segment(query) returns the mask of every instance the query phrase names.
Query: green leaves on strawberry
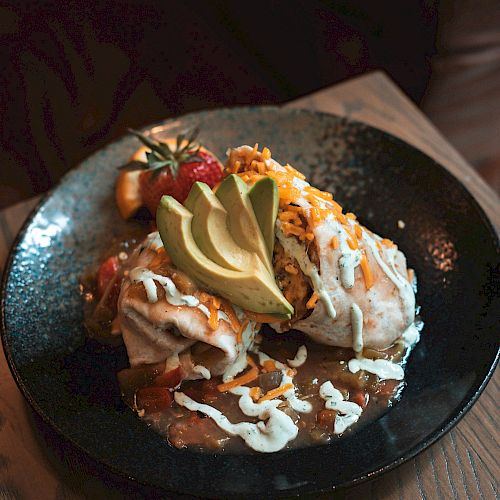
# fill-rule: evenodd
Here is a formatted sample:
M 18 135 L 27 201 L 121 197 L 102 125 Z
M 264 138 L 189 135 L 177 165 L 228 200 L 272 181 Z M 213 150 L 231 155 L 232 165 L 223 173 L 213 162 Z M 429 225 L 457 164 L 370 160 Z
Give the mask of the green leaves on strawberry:
M 151 214 L 155 215 L 157 207 L 163 195 L 171 195 L 182 203 L 187 196 L 193 183 L 197 181 L 204 182 L 213 188 L 223 177 L 223 167 L 215 156 L 196 142 L 196 138 L 198 134 L 198 128 L 178 135 L 175 141 L 159 141 L 133 130 L 129 130 L 150 150 L 146 152 L 147 162 L 143 162 L 141 166 L 143 171 L 139 178 L 139 187 L 143 205 L 147 207 Z
M 159 172 L 167 166 L 174 177 L 176 177 L 180 164 L 197 161 L 204 161 L 198 154 L 201 146 L 195 141 L 199 132 L 199 128 L 194 128 L 186 138 L 186 133 L 179 134 L 176 139 L 176 146 L 172 150 L 167 142 L 158 141 L 154 140 L 135 130 L 129 129 L 130 132 L 138 138 L 147 147 L 152 151 L 146 152 L 147 162 L 146 169 L 153 172 Z

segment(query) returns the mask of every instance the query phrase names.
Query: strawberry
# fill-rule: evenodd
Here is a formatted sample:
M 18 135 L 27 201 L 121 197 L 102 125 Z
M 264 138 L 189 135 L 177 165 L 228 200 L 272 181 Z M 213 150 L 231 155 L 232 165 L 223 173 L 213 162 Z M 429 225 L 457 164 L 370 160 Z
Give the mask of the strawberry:
M 139 186 L 142 202 L 154 217 L 162 195 L 171 195 L 181 203 L 186 199 L 193 183 L 197 181 L 206 183 L 212 188 L 221 180 L 223 173 L 223 167 L 214 155 L 206 150 L 202 150 L 195 140 L 197 133 L 196 129 L 188 138 L 183 133 L 177 137 L 176 144 L 172 149 L 166 142 L 153 140 L 135 131 L 130 131 L 135 135 L 151 150 L 146 153 L 148 162 L 142 164 L 143 171 L 139 178 Z

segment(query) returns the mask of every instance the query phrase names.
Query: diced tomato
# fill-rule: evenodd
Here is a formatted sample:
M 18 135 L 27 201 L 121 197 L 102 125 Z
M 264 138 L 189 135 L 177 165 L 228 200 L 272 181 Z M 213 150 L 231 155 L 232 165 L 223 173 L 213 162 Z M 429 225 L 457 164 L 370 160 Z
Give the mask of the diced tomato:
M 332 410 L 323 409 L 318 412 L 316 416 L 316 421 L 319 426 L 329 430 L 333 430 L 336 416 L 336 411 Z
M 174 369 L 160 375 L 155 378 L 154 383 L 155 386 L 171 388 L 177 387 L 181 382 L 183 378 L 183 373 L 180 366 Z
M 350 399 L 353 402 L 357 404 L 363 409 L 365 408 L 368 402 L 369 395 L 367 392 L 360 390 L 355 390 L 351 392 Z
M 173 421 L 169 429 L 168 437 L 170 442 L 177 448 L 185 448 L 190 446 L 199 447 L 209 447 L 215 449 L 223 448 L 229 437 L 226 433 L 219 428 L 212 419 L 201 416 L 197 412 L 192 412 L 189 416 L 185 416 Z
M 145 387 L 138 390 L 136 394 L 137 407 L 139 410 L 143 409 L 147 414 L 161 411 L 171 406 L 173 401 L 173 397 L 172 393 L 169 389 L 162 387 Z
M 119 268 L 119 260 L 117 256 L 111 256 L 102 263 L 99 268 L 97 275 L 97 286 L 99 295 L 102 296 L 111 280 L 115 277 L 118 272 Z

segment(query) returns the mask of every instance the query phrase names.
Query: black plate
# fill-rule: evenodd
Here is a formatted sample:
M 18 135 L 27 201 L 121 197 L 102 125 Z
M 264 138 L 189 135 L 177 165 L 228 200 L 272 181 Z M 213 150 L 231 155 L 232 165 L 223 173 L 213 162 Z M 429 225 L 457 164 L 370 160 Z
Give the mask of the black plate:
M 202 124 L 202 142 L 222 157 L 227 147 L 257 142 L 270 147 L 278 161 L 287 161 L 304 172 L 315 186 L 334 191 L 336 199 L 371 229 L 396 241 L 419 277 L 418 297 L 426 329 L 407 366 L 407 385 L 402 400 L 381 418 L 345 438 L 328 445 L 266 455 L 230 455 L 200 454 L 171 448 L 124 406 L 119 397 L 114 373 L 127 361 L 123 349 L 113 350 L 85 340 L 82 324 L 82 303 L 78 288 L 79 276 L 108 245 L 110 237 L 126 233 L 128 224 L 120 220 L 112 200 L 116 166 L 123 164 L 138 145 L 136 140 L 128 136 L 93 155 L 70 174 L 41 202 L 23 228 L 10 255 L 4 278 L 2 300 L 3 343 L 10 367 L 22 392 L 41 417 L 73 444 L 110 469 L 145 484 L 165 490 L 211 496 L 250 495 L 256 497 L 326 491 L 354 484 L 389 470 L 419 453 L 450 429 L 474 403 L 497 363 L 499 303 L 499 240 L 482 210 L 462 185 L 443 168 L 418 150 L 379 130 L 327 114 L 271 108 L 246 108 L 198 113 L 166 122 L 154 130 L 166 136 L 192 124 Z M 405 230 L 398 229 L 397 220 L 405 221 Z

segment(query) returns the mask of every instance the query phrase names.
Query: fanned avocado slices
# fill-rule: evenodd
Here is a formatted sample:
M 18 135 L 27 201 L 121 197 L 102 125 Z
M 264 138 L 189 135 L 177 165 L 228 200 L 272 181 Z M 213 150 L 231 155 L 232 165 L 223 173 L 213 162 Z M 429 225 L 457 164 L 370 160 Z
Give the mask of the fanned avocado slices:
M 193 214 L 173 198 L 169 196 L 163 196 L 157 211 L 157 226 L 163 242 L 174 264 L 204 287 L 214 292 L 241 307 L 257 313 L 270 314 L 274 315 L 278 321 L 290 319 L 294 309 L 285 298 L 274 280 L 274 275 L 261 260 L 260 255 L 253 251 L 253 264 L 246 269 L 240 270 L 228 269 L 215 262 L 202 252 L 195 240 L 192 231 Z M 220 230 L 214 238 L 220 237 L 219 241 L 222 246 L 227 242 L 229 233 L 233 235 L 231 222 L 229 222 L 229 231 L 220 224 L 215 224 Z M 251 214 L 256 221 L 255 216 L 252 209 Z M 267 249 L 264 254 L 268 259 Z
M 191 226 L 193 238 L 201 251 L 210 259 L 224 268 L 239 271 L 255 266 L 255 255 L 239 247 L 231 236 L 228 227 L 226 210 L 207 184 L 196 181 L 192 187 L 184 205 L 193 215 Z
M 277 184 L 271 177 L 266 177 L 256 182 L 253 187 L 249 190 L 249 197 L 257 220 L 259 225 L 268 251 L 269 257 L 272 261 L 275 239 L 275 224 L 278 212 L 279 204 L 279 196 Z
M 274 275 L 271 256 L 268 251 L 265 240 L 258 222 L 250 199 L 247 186 L 243 180 L 235 174 L 231 174 L 224 179 L 216 191 L 216 195 L 226 210 L 228 215 L 228 226 L 231 234 L 237 244 L 242 248 L 250 252 L 257 254 L 262 261 L 266 266 L 269 272 Z

